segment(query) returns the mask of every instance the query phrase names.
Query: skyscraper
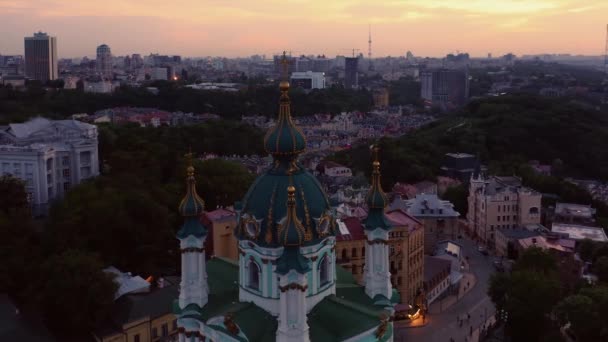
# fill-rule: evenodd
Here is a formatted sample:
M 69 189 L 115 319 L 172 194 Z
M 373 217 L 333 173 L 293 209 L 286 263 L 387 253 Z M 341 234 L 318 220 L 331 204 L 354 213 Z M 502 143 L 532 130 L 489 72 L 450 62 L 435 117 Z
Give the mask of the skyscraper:
M 101 44 L 103 45 L 98 46 L 96 52 L 96 67 L 97 71 L 101 76 L 110 78 L 112 75 L 112 59 L 111 50 L 109 46 L 105 44 Z
M 463 106 L 469 98 L 469 89 L 468 70 L 453 70 L 442 69 L 438 70 L 431 70 L 420 73 L 421 85 L 421 96 L 429 105 L 438 106 L 443 109 L 448 109 Z
M 25 67 L 26 77 L 44 82 L 57 79 L 58 75 L 57 50 L 57 41 L 56 37 L 52 37 L 42 32 L 34 33 L 33 37 L 24 37 L 25 63 Z
M 354 88 L 358 87 L 358 58 L 355 57 L 351 58 L 346 57 L 345 60 L 345 65 L 344 84 L 345 88 Z

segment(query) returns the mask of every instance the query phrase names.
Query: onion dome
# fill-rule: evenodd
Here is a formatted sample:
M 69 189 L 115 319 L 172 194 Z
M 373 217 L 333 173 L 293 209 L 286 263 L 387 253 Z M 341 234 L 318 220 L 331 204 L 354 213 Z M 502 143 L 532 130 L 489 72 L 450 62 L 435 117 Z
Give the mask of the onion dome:
M 315 244 L 329 236 L 335 235 L 335 221 L 331 213 L 331 207 L 325 191 L 316 178 L 302 167 L 297 161 L 297 155 L 305 149 L 304 137 L 291 119 L 287 95 L 288 83 L 284 80 L 280 85 L 282 94 L 280 118 L 276 126 L 270 130 L 265 139 L 265 146 L 274 159 L 272 166 L 256 179 L 239 205 L 234 207 L 239 213 L 239 222 L 235 230 L 235 236 L 241 240 L 249 240 L 266 247 L 280 247 L 293 245 L 308 245 Z M 282 62 L 286 65 L 285 55 Z
M 265 151 L 277 158 L 294 157 L 303 152 L 306 147 L 306 140 L 304 135 L 300 129 L 293 122 L 290 112 L 290 100 L 288 94 L 290 85 L 286 78 L 287 60 L 284 53 L 282 61 L 284 72 L 284 78 L 279 87 L 281 92 L 280 100 L 279 115 L 276 125 L 268 131 L 264 139 L 264 143 Z
M 388 203 L 388 199 L 387 196 L 382 189 L 380 179 L 380 163 L 378 159 L 378 147 L 373 147 L 374 157 L 371 187 L 366 198 L 367 205 L 369 210 L 368 217 L 364 220 L 365 230 L 374 230 L 378 228 L 387 230 L 391 229 L 392 226 L 385 216 L 384 211 Z
M 388 202 L 387 196 L 382 189 L 380 181 L 380 163 L 378 159 L 378 148 L 374 146 L 374 160 L 372 164 L 373 166 L 371 187 L 369 193 L 367 194 L 366 201 L 369 209 L 383 209 L 387 206 Z
M 178 212 L 184 217 L 184 224 L 178 233 L 178 238 L 183 238 L 189 235 L 193 235 L 200 237 L 206 234 L 206 229 L 200 222 L 200 217 L 204 209 L 204 200 L 198 196 L 196 189 L 196 181 L 194 175 L 194 168 L 192 165 L 192 152 L 186 155 L 189 166 L 187 168 L 187 177 L 186 194 L 179 204 Z

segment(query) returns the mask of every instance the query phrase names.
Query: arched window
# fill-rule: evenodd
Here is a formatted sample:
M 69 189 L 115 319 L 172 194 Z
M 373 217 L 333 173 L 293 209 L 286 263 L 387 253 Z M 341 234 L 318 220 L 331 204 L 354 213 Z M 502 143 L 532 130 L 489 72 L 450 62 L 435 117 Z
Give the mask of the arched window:
M 342 249 L 341 256 L 342 256 L 342 260 L 346 260 L 347 258 L 347 249 Z
M 364 257 L 365 255 L 365 247 L 362 247 L 361 255 Z
M 249 276 L 248 287 L 257 291 L 261 290 L 260 289 L 260 267 L 254 261 L 250 261 L 249 264 L 249 271 L 248 269 Z
M 320 286 L 324 286 L 330 282 L 329 277 L 329 260 L 327 256 L 326 256 L 320 261 L 319 266 L 319 280 Z
M 351 253 L 352 257 L 355 258 L 357 257 L 357 250 L 356 248 L 352 248 Z

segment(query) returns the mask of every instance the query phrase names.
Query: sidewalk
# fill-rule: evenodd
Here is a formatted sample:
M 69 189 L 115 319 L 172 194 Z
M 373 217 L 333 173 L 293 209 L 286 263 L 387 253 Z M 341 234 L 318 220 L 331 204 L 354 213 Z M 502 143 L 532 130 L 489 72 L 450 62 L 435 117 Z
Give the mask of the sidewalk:
M 438 299 L 429 305 L 428 314 L 434 314 L 441 313 L 456 303 L 474 287 L 476 283 L 476 278 L 473 273 L 468 272 L 463 274 L 463 278 L 461 279 L 460 284 L 459 291 L 457 295 L 450 295 L 442 299 Z M 465 269 L 468 269 L 468 265 L 467 265 Z

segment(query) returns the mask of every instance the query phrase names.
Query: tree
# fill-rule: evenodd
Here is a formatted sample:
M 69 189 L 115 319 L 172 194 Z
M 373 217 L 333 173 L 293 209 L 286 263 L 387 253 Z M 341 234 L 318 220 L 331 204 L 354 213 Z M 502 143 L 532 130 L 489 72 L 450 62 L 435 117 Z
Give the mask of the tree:
M 9 217 L 17 216 L 21 217 L 28 214 L 29 210 L 29 205 L 23 181 L 11 175 L 0 176 L 0 195 L 0 212 Z
M 88 333 L 110 314 L 114 299 L 114 295 L 118 287 L 112 276 L 102 271 L 103 265 L 98 258 L 91 254 L 73 250 L 69 250 L 57 255 L 51 256 L 41 265 L 38 280 L 38 287 L 35 293 L 41 309 L 50 329 L 54 331 L 61 336 L 83 335 Z
M 596 249 L 596 245 L 595 245 L 594 241 L 593 241 L 589 239 L 584 239 L 583 241 L 579 242 L 578 246 L 579 254 L 582 259 L 583 260 L 587 262 L 591 262 Z
M 578 294 L 567 297 L 556 306 L 555 311 L 561 325 L 565 325 L 569 322 L 571 324 L 570 328 L 581 341 L 602 341 L 600 334 L 602 327 L 602 323 L 600 320 L 599 313 L 596 308 L 592 299 L 583 295 Z
M 510 283 L 511 285 L 507 292 L 506 309 L 509 315 L 507 328 L 514 341 L 536 341 L 541 336 L 548 325 L 548 316 L 554 306 L 558 301 L 560 297 L 560 286 L 559 281 L 555 275 L 545 275 L 541 273 L 525 270 L 513 272 Z
M 449 187 L 442 196 L 444 200 L 448 200 L 454 205 L 454 209 L 460 213 L 461 217 L 465 217 L 468 211 L 468 188 L 463 184 L 459 184 L 461 185 Z
M 507 330 L 515 341 L 538 341 L 550 326 L 549 321 L 549 316 L 554 306 L 558 301 L 562 290 L 555 260 L 549 253 L 537 248 L 531 248 L 524 251 L 514 266 L 511 275 L 506 273 L 493 275 L 490 280 L 490 285 L 488 293 L 498 309 L 504 309 L 508 312 Z
M 602 286 L 595 286 L 597 287 L 582 288 L 579 293 L 570 296 L 561 301 L 555 308 L 555 313 L 561 325 L 570 324 L 570 328 L 580 341 L 593 341 L 604 342 L 608 341 L 608 328 L 604 323 L 608 318 L 608 287 Z
M 595 261 L 593 265 L 593 269 L 599 280 L 605 283 L 608 283 L 608 256 L 601 256 Z
M 229 206 L 242 199 L 250 185 L 252 184 L 255 177 L 245 168 L 240 164 L 220 159 L 213 159 L 195 163 L 197 186 L 198 191 L 205 201 L 206 205 L 206 210 L 213 210 L 218 206 Z

